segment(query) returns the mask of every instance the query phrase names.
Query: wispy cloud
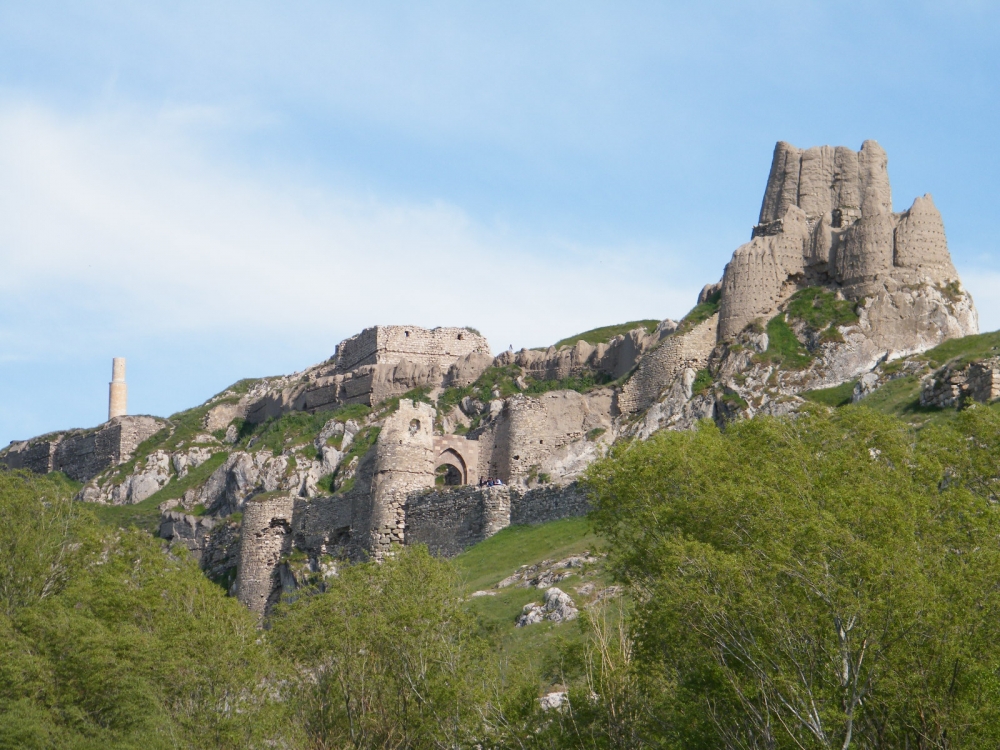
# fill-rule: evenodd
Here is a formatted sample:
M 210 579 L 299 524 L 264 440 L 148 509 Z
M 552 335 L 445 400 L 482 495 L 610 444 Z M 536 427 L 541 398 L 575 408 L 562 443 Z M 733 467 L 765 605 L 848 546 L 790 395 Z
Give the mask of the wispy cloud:
M 33 105 L 0 108 L 0 253 L 5 271 L 0 280 L 9 357 L 27 356 L 31 351 L 86 344 L 98 320 L 119 330 L 182 334 L 213 330 L 330 341 L 377 322 L 410 322 L 421 325 L 468 324 L 481 328 L 497 347 L 544 344 L 581 328 L 628 318 L 682 314 L 691 303 L 698 284 L 670 280 L 669 273 L 684 268 L 659 247 L 585 247 L 561 237 L 521 236 L 508 228 L 477 223 L 455 206 L 442 202 L 408 203 L 343 192 L 304 182 L 273 168 L 252 173 L 204 157 L 191 130 L 225 121 L 225 112 L 185 108 L 69 117 Z M 648 272 L 659 260 L 659 272 Z

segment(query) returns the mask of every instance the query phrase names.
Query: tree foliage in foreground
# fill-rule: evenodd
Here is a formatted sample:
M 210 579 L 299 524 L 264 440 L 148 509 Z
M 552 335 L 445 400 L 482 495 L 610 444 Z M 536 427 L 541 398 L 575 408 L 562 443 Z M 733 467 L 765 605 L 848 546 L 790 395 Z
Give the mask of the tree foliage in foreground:
M 277 731 L 295 736 L 278 716 L 281 706 L 273 698 L 277 684 L 253 616 L 204 577 L 193 561 L 166 555 L 158 541 L 141 531 L 124 531 L 111 535 L 97 525 L 85 506 L 71 501 L 64 489 L 49 479 L 18 472 L 0 472 L 0 748 L 242 748 L 260 746 Z
M 924 428 L 919 434 L 893 419 L 859 407 L 830 414 L 822 410 L 793 419 L 754 419 L 731 425 L 723 432 L 707 424 L 690 433 L 659 433 L 647 442 L 620 446 L 588 473 L 596 504 L 595 524 L 610 542 L 611 564 L 635 596 L 635 669 L 651 678 L 644 688 L 644 738 L 650 743 L 692 748 L 896 748 L 995 747 L 1000 745 L 1000 521 L 995 490 L 1000 469 L 1000 417 L 986 408 L 967 409 L 952 426 Z
M 452 568 L 430 556 L 425 547 L 408 548 L 380 564 L 370 563 L 344 567 L 325 593 L 283 605 L 272 619 L 269 637 L 284 657 L 294 664 L 301 678 L 296 687 L 298 717 L 316 748 L 440 748 L 472 746 L 485 729 L 484 705 L 493 674 L 491 653 L 462 606 Z
M 251 615 L 206 579 L 191 560 L 175 556 L 145 532 L 104 530 L 59 482 L 18 472 L 0 472 L 0 748 L 527 748 L 553 750 L 560 748 L 975 748 L 1000 746 L 1000 416 L 985 408 L 966 409 L 952 424 L 919 431 L 863 408 L 820 410 L 790 419 L 754 419 L 719 430 L 710 424 L 688 433 L 659 433 L 647 442 L 619 446 L 588 472 L 597 529 L 609 542 L 609 562 L 626 595 L 580 612 L 586 640 L 562 653 L 568 700 L 558 711 L 538 709 L 539 674 L 505 663 L 496 639 L 469 616 L 449 563 L 430 557 L 424 548 L 405 548 L 384 563 L 345 566 L 322 594 L 305 592 L 280 606 L 262 631 Z

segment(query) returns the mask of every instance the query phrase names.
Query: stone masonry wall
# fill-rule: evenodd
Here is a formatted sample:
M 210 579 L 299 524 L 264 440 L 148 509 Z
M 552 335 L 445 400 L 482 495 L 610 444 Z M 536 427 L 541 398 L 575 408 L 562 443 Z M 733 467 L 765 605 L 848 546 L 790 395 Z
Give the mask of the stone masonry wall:
M 12 469 L 25 468 L 37 473 L 47 473 L 51 471 L 62 471 L 75 480 L 85 482 L 106 469 L 128 460 L 140 443 L 153 435 L 166 425 L 163 421 L 148 416 L 125 416 L 113 418 L 96 429 L 57 433 L 26 441 L 13 443 L 0 457 L 0 461 Z
M 719 315 L 714 315 L 686 333 L 665 338 L 659 347 L 646 355 L 640 362 L 638 369 L 624 385 L 618 396 L 617 405 L 621 413 L 628 414 L 644 410 L 657 400 L 663 389 L 669 385 L 680 371 L 686 368 L 697 370 L 706 366 L 709 356 L 716 343 L 716 329 Z
M 590 508 L 589 501 L 585 493 L 576 482 L 563 486 L 553 486 L 536 488 L 522 494 L 516 494 L 512 497 L 509 522 L 513 525 L 532 525 L 545 523 L 563 518 L 586 515 Z
M 533 525 L 569 517 L 585 515 L 590 509 L 586 494 L 574 483 L 566 486 L 543 487 L 525 491 L 508 485 L 496 487 L 471 487 L 442 488 L 429 492 L 418 492 L 410 494 L 406 506 L 406 544 L 426 544 L 434 555 L 451 556 L 491 536 L 507 526 L 518 524 Z
M 404 540 L 406 499 L 410 492 L 434 486 L 434 464 L 435 458 L 433 428 L 435 416 L 434 407 L 425 403 L 402 400 L 396 413 L 390 416 L 384 423 L 376 445 L 376 465 L 371 487 L 371 516 L 367 548 L 376 559 L 381 559 L 389 550 L 392 544 L 402 544 Z
M 993 357 L 982 361 L 969 364 L 956 368 L 950 364 L 941 368 L 925 379 L 923 383 L 920 398 L 921 405 L 942 408 L 958 407 L 968 400 L 986 403 L 1000 398 L 1000 357 Z
M 268 496 L 262 495 L 247 501 L 244 506 L 236 587 L 239 601 L 261 617 L 275 603 L 280 593 L 278 567 L 280 559 L 291 550 L 294 498 L 289 495 Z
M 434 555 L 451 556 L 489 537 L 510 524 L 512 489 L 508 486 L 481 488 L 470 486 L 464 486 L 423 493 L 414 493 L 409 496 L 406 506 L 406 544 L 425 544 Z
M 613 395 L 611 389 L 598 389 L 585 394 L 574 391 L 553 391 L 534 397 L 519 395 L 510 398 L 495 423 L 479 437 L 480 455 L 477 476 L 498 477 L 511 484 L 523 483 L 532 472 L 547 471 L 546 466 L 555 461 L 574 443 L 584 438 L 589 431 L 599 428 L 610 430 Z
M 473 352 L 489 352 L 488 343 L 484 337 L 464 328 L 445 328 L 425 329 L 413 326 L 376 326 L 365 330 L 341 343 L 337 348 L 336 359 L 338 371 L 344 372 L 362 365 L 393 364 L 403 361 L 439 366 L 444 371 L 459 358 Z

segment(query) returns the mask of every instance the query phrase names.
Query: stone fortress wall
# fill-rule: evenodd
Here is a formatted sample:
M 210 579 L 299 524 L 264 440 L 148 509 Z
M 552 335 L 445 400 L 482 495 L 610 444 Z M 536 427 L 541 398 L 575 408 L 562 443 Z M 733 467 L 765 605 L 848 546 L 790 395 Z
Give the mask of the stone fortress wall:
M 219 520 L 243 509 L 236 592 L 248 607 L 263 614 L 287 584 L 288 567 L 281 562 L 293 548 L 307 553 L 311 560 L 327 556 L 357 560 L 390 555 L 394 545 L 426 543 L 433 551 L 450 555 L 512 524 L 538 523 L 587 512 L 587 499 L 575 482 L 620 435 L 647 435 L 663 426 L 690 425 L 698 417 L 730 418 L 716 410 L 714 395 L 692 396 L 697 370 L 710 366 L 712 352 L 729 352 L 718 344 L 743 331 L 749 323 L 772 316 L 794 291 L 808 285 L 821 285 L 857 302 L 858 322 L 824 362 L 831 385 L 853 377 L 894 351 L 920 351 L 944 339 L 977 331 L 973 302 L 962 291 L 950 260 L 941 219 L 929 195 L 916 199 L 908 212 L 892 214 L 885 152 L 872 140 L 859 150 L 829 147 L 799 150 L 785 143 L 777 144 L 758 223 L 749 242 L 736 250 L 719 284 L 706 287 L 698 303 L 719 297 L 719 313 L 694 326 L 663 321 L 652 334 L 641 328 L 596 346 L 580 340 L 575 346 L 508 352 L 492 358 L 487 341 L 470 329 L 374 326 L 340 343 L 334 357 L 301 373 L 260 383 L 236 403 L 219 404 L 206 415 L 206 430 L 236 430 L 233 419 L 245 417 L 251 424 L 292 411 L 327 411 L 354 402 L 373 406 L 415 388 L 437 389 L 472 384 L 491 365 L 521 368 L 515 383 L 522 391 L 529 389 L 523 377 L 551 382 L 582 374 L 597 374 L 623 383 L 584 392 L 563 389 L 501 398 L 495 391 L 488 404 L 470 396 L 447 415 L 438 415 L 432 405 L 402 399 L 395 413 L 369 415 L 365 426 L 381 427 L 376 445 L 348 467 L 339 467 L 340 452 L 317 437 L 317 457 L 290 448 L 274 455 L 234 450 L 198 492 L 214 500 L 202 504 Z M 10 446 L 0 457 L 8 466 L 45 472 L 57 469 L 82 480 L 127 459 L 139 443 L 164 425 L 148 417 L 117 417 L 99 429 L 46 436 Z M 934 404 L 969 393 L 1000 391 L 999 366 L 947 374 L 926 389 Z M 208 549 L 202 544 L 215 525 L 178 510 L 165 508 L 163 531 L 181 544 Z M 348 468 L 354 482 L 332 496 L 317 496 L 320 477 Z M 629 432 L 638 423 L 632 415 L 661 412 L 649 431 Z M 440 416 L 448 431 L 465 424 L 468 434 L 435 435 L 435 420 Z M 447 480 L 462 486 L 443 487 L 437 484 L 439 467 L 448 466 Z M 476 487 L 480 476 L 503 479 L 503 486 Z M 854 350 L 846 364 L 834 361 L 838 351 Z M 744 352 L 745 366 L 754 366 L 752 352 Z M 193 494 L 183 507 L 190 510 L 197 499 Z
M 12 469 L 27 469 L 40 474 L 56 471 L 63 472 L 76 481 L 85 482 L 106 469 L 128 461 L 138 445 L 166 426 L 165 422 L 149 416 L 124 416 L 113 418 L 97 428 L 86 430 L 76 430 L 41 436 L 28 441 L 13 442 L 0 456 L 0 462 Z
M 616 399 L 617 409 L 623 414 L 632 414 L 647 408 L 658 399 L 664 389 L 672 383 L 677 374 L 688 368 L 698 370 L 706 365 L 717 340 L 718 315 L 714 315 L 685 334 L 672 336 L 663 341 L 658 347 L 641 360 L 637 371 L 623 386 Z
M 569 517 L 585 515 L 590 509 L 586 494 L 575 484 L 563 486 L 540 487 L 528 490 L 514 486 L 440 488 L 430 492 L 410 494 L 406 508 L 406 544 L 425 544 L 433 554 L 452 556 L 486 539 L 510 525 L 533 525 Z
M 434 388 L 455 384 L 464 385 L 474 381 L 493 361 L 487 340 L 468 328 L 445 328 L 425 329 L 414 326 L 374 326 L 341 342 L 330 360 L 303 373 L 297 382 L 275 392 L 269 393 L 246 407 L 246 419 L 252 423 L 260 423 L 289 411 L 316 411 L 354 403 L 372 405 L 419 387 Z
M 265 494 L 247 501 L 244 505 L 236 588 L 237 599 L 254 613 L 261 615 L 280 598 L 278 566 L 282 557 L 292 550 L 292 523 L 295 498 L 283 493 L 275 495 Z
M 573 391 L 553 391 L 530 397 L 520 394 L 508 399 L 495 420 L 477 436 L 480 446 L 478 476 L 499 478 L 510 484 L 525 484 L 532 474 L 550 473 L 565 476 L 574 473 L 573 468 L 580 470 L 597 454 L 598 442 L 583 439 L 592 431 L 599 430 L 609 437 L 613 429 L 612 411 L 613 393 L 612 389 L 598 389 L 584 394 Z
M 333 359 L 338 370 L 344 372 L 366 365 L 396 364 L 402 361 L 426 364 L 445 370 L 458 359 L 473 352 L 490 353 L 488 342 L 484 337 L 466 328 L 441 327 L 433 329 L 426 329 L 414 326 L 388 326 L 380 325 L 369 328 L 339 344 Z
M 758 224 L 753 230 L 751 241 L 737 249 L 724 272 L 718 334 L 720 342 L 734 336 L 756 319 L 767 320 L 796 289 L 808 284 L 839 286 L 846 298 L 856 300 L 894 292 L 899 286 L 944 285 L 959 282 L 948 252 L 943 223 L 930 195 L 916 198 L 910 210 L 894 215 L 885 151 L 874 141 L 868 140 L 857 153 L 848 148 L 823 146 L 802 150 L 781 141 L 776 145 Z M 961 322 L 965 328 L 977 328 L 974 311 Z

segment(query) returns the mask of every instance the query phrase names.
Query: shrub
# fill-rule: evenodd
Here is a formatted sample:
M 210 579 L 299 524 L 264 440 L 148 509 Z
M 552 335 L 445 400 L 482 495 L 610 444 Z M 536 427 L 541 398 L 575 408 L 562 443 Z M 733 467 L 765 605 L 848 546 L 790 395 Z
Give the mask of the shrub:
M 714 381 L 710 372 L 708 369 L 702 369 L 696 372 L 695 378 L 692 384 L 692 395 L 699 395 L 711 387 Z

